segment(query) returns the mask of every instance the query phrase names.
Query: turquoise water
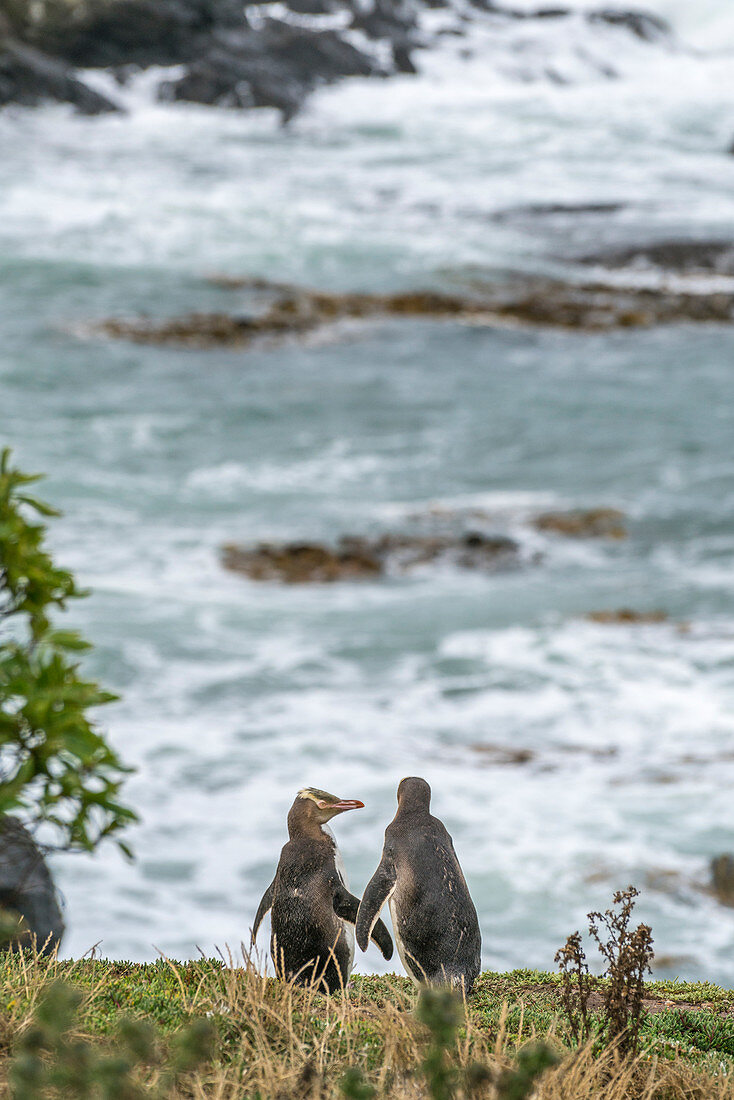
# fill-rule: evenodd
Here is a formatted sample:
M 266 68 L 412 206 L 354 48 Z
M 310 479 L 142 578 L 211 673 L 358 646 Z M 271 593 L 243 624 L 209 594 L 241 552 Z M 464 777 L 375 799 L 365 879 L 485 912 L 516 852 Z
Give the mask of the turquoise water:
M 401 776 L 426 775 L 466 871 L 482 920 L 486 966 L 548 966 L 565 935 L 628 881 L 641 887 L 640 916 L 651 922 L 666 974 L 734 980 L 734 918 L 703 891 L 710 856 L 734 848 L 731 812 L 734 683 L 732 330 L 690 326 L 596 335 L 407 321 L 347 325 L 313 339 L 242 352 L 147 348 L 93 337 L 84 324 L 104 316 L 245 307 L 247 299 L 207 284 L 205 274 L 224 270 L 337 287 L 442 286 L 507 267 L 546 271 L 575 251 L 663 235 L 732 233 L 734 162 L 725 156 L 728 55 L 681 56 L 630 44 L 614 83 L 580 71 L 569 86 L 515 83 L 501 68 L 500 43 L 486 72 L 440 57 L 427 78 L 373 87 L 360 82 L 321 94 L 290 132 L 269 116 L 153 106 L 140 88 L 125 119 L 76 120 L 60 109 L 1 115 L 0 212 L 0 431 L 24 467 L 48 472 L 45 494 L 66 513 L 51 532 L 57 554 L 94 593 L 73 615 L 96 648 L 89 668 L 123 697 L 101 716 L 122 756 L 139 769 L 126 790 L 143 820 L 131 837 L 138 859 L 129 866 L 112 850 L 55 860 L 70 925 L 64 950 L 140 959 L 240 947 L 285 838 L 285 815 L 296 788 L 309 783 L 367 803 L 334 827 L 356 892 L 374 870 Z M 488 514 L 482 522 L 521 541 L 524 567 L 487 576 L 437 566 L 375 583 L 295 588 L 255 584 L 221 569 L 218 550 L 225 541 L 314 538 L 399 529 L 435 508 Z M 542 509 L 600 505 L 627 512 L 630 538 L 622 542 L 572 541 L 538 533 L 529 521 Z M 620 201 L 621 210 L 604 216 L 494 219 L 498 210 L 540 201 Z M 671 621 L 647 626 L 602 626 L 583 619 L 590 610 L 624 607 L 666 610 Z M 481 745 L 530 750 L 528 764 L 500 765 Z M 382 959 L 372 948 L 358 965 L 379 970 Z

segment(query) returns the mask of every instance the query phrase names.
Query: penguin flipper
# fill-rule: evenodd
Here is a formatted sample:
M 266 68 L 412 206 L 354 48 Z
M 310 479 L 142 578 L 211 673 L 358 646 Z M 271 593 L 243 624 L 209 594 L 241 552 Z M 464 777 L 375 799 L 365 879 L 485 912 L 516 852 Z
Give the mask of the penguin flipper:
M 356 939 L 361 950 L 366 951 L 369 939 L 377 929 L 378 920 L 380 911 L 395 886 L 397 875 L 396 867 L 392 859 L 383 855 L 380 864 L 366 888 L 359 906 L 356 923 Z
M 348 891 L 344 889 L 335 893 L 334 902 L 334 910 L 337 916 L 356 925 L 360 902 L 357 898 Z M 393 952 L 393 946 L 392 939 L 387 928 L 380 918 L 375 923 L 371 933 L 371 937 L 378 947 L 386 960 L 391 959 Z
M 261 923 L 266 914 L 272 907 L 274 895 L 274 888 L 275 880 L 273 880 L 266 890 L 259 904 L 251 934 L 251 946 L 254 946 L 258 930 Z

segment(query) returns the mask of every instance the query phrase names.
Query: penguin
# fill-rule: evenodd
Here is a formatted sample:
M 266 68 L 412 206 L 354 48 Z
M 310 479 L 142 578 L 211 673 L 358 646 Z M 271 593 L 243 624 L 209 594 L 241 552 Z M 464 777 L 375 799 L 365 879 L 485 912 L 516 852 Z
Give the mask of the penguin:
M 335 815 L 364 805 L 361 801 L 341 799 L 327 792 L 309 787 L 299 791 L 287 817 L 289 840 L 282 849 L 274 880 L 268 887 L 259 905 L 252 931 L 252 946 L 265 913 L 272 909 L 270 949 L 277 976 L 306 985 L 314 983 L 320 991 L 332 993 L 347 986 L 354 959 L 354 926 L 360 901 L 350 893 L 341 855 L 327 823 Z M 387 960 L 392 956 L 393 946 L 389 932 L 381 920 L 372 923 L 369 933 Z
M 364 951 L 384 903 L 388 899 L 396 944 L 402 963 L 415 984 L 451 984 L 469 994 L 480 971 L 481 959 L 481 937 L 477 914 L 449 834 L 442 822 L 430 813 L 431 788 L 423 778 L 409 777 L 400 782 L 397 793 L 398 807 L 395 817 L 387 827 L 381 862 L 366 889 L 359 907 L 356 924 L 357 943 Z

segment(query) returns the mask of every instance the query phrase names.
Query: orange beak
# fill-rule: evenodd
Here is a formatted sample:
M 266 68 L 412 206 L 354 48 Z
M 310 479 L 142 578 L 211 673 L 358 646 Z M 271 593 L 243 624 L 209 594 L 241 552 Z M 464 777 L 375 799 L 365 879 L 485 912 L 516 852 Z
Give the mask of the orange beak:
M 344 799 L 334 803 L 328 803 L 324 801 L 320 801 L 316 804 L 323 809 L 329 809 L 338 812 L 342 812 L 353 809 L 364 807 L 364 803 L 358 800 L 348 800 Z

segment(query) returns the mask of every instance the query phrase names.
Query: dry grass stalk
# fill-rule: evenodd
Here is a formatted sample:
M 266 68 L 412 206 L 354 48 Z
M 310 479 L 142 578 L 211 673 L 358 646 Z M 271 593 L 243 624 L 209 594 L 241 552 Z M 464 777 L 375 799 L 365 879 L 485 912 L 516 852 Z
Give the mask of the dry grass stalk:
M 386 978 L 370 987 L 359 985 L 328 998 L 311 988 L 267 977 L 256 961 L 245 954 L 241 964 L 175 964 L 176 973 L 165 977 L 174 964 L 162 962 L 155 972 L 165 978 L 172 995 L 184 997 L 186 1011 L 193 1019 L 207 1017 L 216 1023 L 219 1039 L 215 1056 L 171 1085 L 163 1095 L 179 1100 L 346 1100 L 343 1085 L 346 1071 L 356 1068 L 368 1094 L 378 1100 L 432 1100 L 434 1095 L 424 1069 L 431 1042 L 429 1031 L 415 1015 L 415 996 L 400 979 Z M 563 1047 L 554 1023 L 537 1035 L 529 1009 L 520 1011 L 517 1027 L 517 1003 L 505 1002 L 493 1026 L 483 1025 L 471 1002 L 458 1004 L 458 1032 L 445 1049 L 447 1095 L 454 1100 L 503 1100 L 510 1095 L 502 1084 L 517 1076 L 517 1047 L 543 1040 L 560 1058 L 558 1065 L 545 1069 L 534 1081 L 527 1100 L 630 1100 L 734 1100 L 734 1079 L 723 1071 L 713 1076 L 677 1060 L 669 1062 L 645 1055 L 626 1057 L 617 1044 L 600 1052 L 589 1043 L 572 1052 Z M 66 963 L 19 955 L 5 960 L 0 991 L 6 1018 L 0 1062 L 0 1095 L 12 1095 L 7 1085 L 11 1048 L 32 1024 L 33 1013 L 51 984 L 59 975 L 79 984 L 89 962 Z M 104 973 L 84 986 L 82 1008 L 70 1037 L 98 1046 L 110 1043 L 93 1024 L 110 1000 Z M 136 1072 L 144 1096 L 152 1096 L 166 1066 L 142 1064 Z M 157 1033 L 159 1051 L 176 1038 Z

